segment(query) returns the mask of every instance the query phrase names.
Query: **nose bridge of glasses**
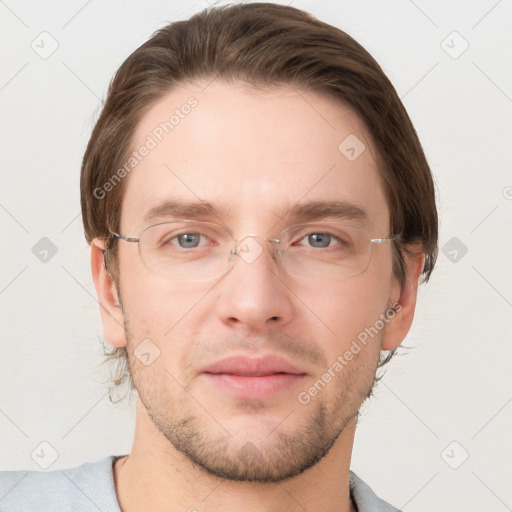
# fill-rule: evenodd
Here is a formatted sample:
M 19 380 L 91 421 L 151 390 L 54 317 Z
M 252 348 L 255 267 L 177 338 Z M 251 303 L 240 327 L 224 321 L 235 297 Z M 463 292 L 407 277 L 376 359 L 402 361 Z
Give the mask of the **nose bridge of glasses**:
M 276 252 L 277 250 L 280 239 L 272 238 L 260 235 L 249 233 L 235 240 L 235 244 L 230 254 L 230 259 L 232 262 L 236 255 L 238 255 L 247 262 L 251 263 L 263 253 L 263 244 L 260 244 L 256 239 L 260 239 L 274 245 Z

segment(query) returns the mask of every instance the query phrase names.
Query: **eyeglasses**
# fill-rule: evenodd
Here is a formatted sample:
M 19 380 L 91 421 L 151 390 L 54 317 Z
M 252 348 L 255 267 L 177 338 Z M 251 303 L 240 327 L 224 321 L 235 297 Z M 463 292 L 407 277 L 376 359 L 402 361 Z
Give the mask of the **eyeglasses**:
M 116 233 L 112 233 L 116 238 L 129 242 L 138 243 L 141 260 L 151 272 L 166 278 L 190 281 L 199 281 L 219 277 L 228 271 L 235 264 L 237 254 L 249 265 L 257 260 L 264 250 L 263 245 L 258 240 L 268 242 L 273 248 L 274 256 L 280 263 L 286 274 L 301 278 L 333 280 L 341 280 L 357 276 L 366 271 L 370 262 L 373 244 L 381 244 L 397 239 L 399 235 L 388 238 L 371 238 L 367 231 L 361 227 L 334 222 L 305 223 L 288 226 L 275 238 L 270 238 L 253 234 L 247 234 L 237 240 L 226 226 L 211 222 L 191 220 L 172 220 L 151 225 L 142 232 L 139 237 L 126 237 Z

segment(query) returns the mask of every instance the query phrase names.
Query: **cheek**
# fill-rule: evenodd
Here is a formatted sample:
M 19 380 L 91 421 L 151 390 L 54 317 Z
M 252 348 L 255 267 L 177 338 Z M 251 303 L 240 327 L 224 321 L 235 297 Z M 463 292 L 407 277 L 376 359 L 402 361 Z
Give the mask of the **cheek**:
M 152 278 L 145 277 L 139 280 L 135 279 L 130 281 L 129 292 L 127 289 L 123 294 L 123 304 L 127 315 L 141 333 L 152 333 L 158 338 L 162 338 L 189 315 L 192 313 L 194 302 L 198 302 L 185 286 L 169 281 L 162 282 L 158 277 L 160 282 L 152 284 Z
M 307 307 L 319 318 L 326 327 L 325 332 L 330 334 L 326 337 L 324 348 L 334 358 L 348 348 L 354 340 L 368 329 L 372 328 L 387 309 L 390 299 L 391 287 L 389 278 L 376 280 L 374 272 L 369 271 L 351 280 L 346 281 L 341 285 L 330 287 L 313 299 L 311 295 L 309 300 L 303 300 Z
M 187 290 L 187 284 L 174 282 L 151 273 L 142 262 L 138 251 L 138 247 L 134 246 L 120 252 L 120 272 L 121 292 L 125 314 L 130 320 L 134 327 L 146 331 L 159 331 L 161 337 L 163 328 L 167 325 L 167 330 L 172 327 L 172 323 L 176 317 L 182 316 L 186 313 L 187 300 L 190 295 Z
M 184 347 L 189 346 L 197 337 L 201 323 L 197 317 L 203 309 L 206 302 L 201 299 L 204 294 L 204 286 L 178 282 L 156 276 L 144 270 L 133 271 L 125 281 L 127 285 L 121 290 L 125 319 L 128 323 L 128 336 L 131 345 L 134 350 L 141 341 L 148 339 L 157 346 L 162 357 L 159 359 L 175 364 L 179 355 L 183 353 Z M 211 308 L 210 315 L 215 312 Z

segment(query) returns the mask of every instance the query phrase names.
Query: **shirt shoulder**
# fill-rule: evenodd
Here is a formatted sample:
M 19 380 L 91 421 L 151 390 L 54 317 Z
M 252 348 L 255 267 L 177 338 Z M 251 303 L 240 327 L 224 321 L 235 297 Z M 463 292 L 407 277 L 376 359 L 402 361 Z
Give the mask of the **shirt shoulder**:
M 388 503 L 378 497 L 368 485 L 354 473 L 351 470 L 349 477 L 351 496 L 357 507 L 358 512 L 400 512 L 400 511 Z
M 108 456 L 98 461 L 85 463 L 79 466 L 67 469 L 47 471 L 0 471 L 0 512 L 34 512 L 44 510 L 48 512 L 96 512 L 100 510 L 104 512 L 121 512 L 118 503 L 115 490 L 113 471 L 113 464 L 118 456 Z
M 0 512 L 34 512 L 42 510 L 60 512 L 121 512 L 116 496 L 113 473 L 113 464 L 119 456 L 109 456 L 95 462 L 89 462 L 73 468 L 50 471 L 6 471 L 0 472 Z M 354 473 L 350 471 L 350 487 L 351 495 L 357 507 L 358 512 L 400 512 L 399 510 L 379 498 L 366 483 Z

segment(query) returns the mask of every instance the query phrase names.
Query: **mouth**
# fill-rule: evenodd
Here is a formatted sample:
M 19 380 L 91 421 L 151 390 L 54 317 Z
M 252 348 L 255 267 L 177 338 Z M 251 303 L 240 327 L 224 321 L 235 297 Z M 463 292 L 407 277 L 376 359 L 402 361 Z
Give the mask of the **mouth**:
M 266 356 L 262 358 L 252 358 L 240 356 L 232 356 L 212 364 L 204 368 L 201 374 L 214 389 L 240 399 L 253 400 L 259 400 L 283 393 L 298 385 L 306 377 L 307 373 L 281 357 L 275 356 Z

